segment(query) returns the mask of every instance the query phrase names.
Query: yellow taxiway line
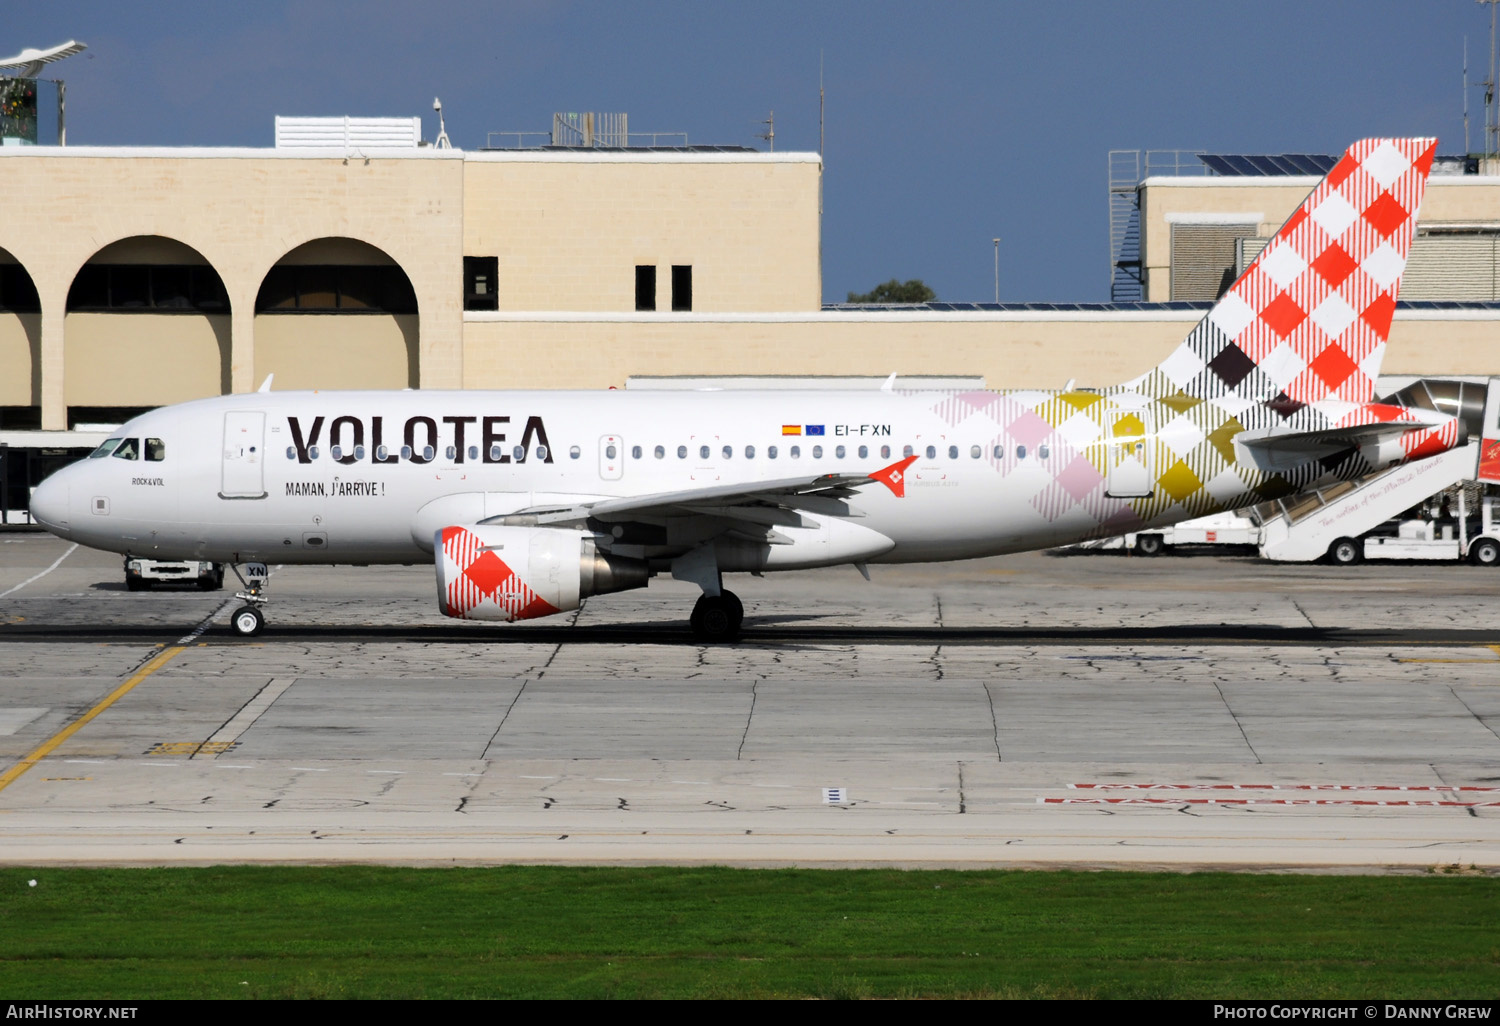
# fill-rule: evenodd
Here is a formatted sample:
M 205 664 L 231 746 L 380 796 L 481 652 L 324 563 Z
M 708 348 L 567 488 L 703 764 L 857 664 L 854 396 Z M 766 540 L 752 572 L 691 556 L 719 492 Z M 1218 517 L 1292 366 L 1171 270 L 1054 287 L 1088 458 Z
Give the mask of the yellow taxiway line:
M 159 670 L 175 657 L 185 650 L 185 646 L 174 646 L 164 649 L 150 659 L 134 674 L 81 717 L 69 724 L 0 776 L 0 791 L 2 791 L 93 719 L 112 705 L 140 683 Z

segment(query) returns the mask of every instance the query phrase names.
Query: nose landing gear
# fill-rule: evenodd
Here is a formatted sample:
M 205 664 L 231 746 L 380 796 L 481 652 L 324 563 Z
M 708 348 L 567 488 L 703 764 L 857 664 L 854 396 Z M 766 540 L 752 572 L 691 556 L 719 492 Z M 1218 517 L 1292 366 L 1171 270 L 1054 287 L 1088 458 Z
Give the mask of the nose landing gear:
M 238 564 L 230 564 L 230 568 L 245 589 L 236 593 L 236 597 L 247 603 L 232 614 L 230 624 L 234 632 L 243 637 L 253 637 L 262 632 L 266 620 L 260 608 L 267 602 L 264 592 L 269 576 L 269 571 L 265 563 L 246 563 L 243 575 Z

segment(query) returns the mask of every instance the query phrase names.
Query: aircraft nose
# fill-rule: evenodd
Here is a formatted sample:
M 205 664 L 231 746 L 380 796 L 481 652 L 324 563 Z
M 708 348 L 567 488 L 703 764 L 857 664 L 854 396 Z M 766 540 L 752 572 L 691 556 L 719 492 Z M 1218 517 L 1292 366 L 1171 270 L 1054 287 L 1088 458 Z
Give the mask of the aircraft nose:
M 70 486 L 60 472 L 43 481 L 35 490 L 31 498 L 30 510 L 33 517 L 51 532 L 65 537 L 69 531 Z

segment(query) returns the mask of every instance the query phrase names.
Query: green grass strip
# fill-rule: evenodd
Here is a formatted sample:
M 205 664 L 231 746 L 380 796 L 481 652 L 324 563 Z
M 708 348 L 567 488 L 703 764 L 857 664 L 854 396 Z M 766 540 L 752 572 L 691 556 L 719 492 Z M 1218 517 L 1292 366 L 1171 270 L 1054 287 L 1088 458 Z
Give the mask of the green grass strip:
M 1322 876 L 1100 872 L 752 870 L 716 868 L 556 868 L 217 867 L 152 869 L 0 869 L 0 993 L 11 999 L 286 998 L 699 997 L 1493 998 L 1500 989 L 1500 881 L 1480 875 Z

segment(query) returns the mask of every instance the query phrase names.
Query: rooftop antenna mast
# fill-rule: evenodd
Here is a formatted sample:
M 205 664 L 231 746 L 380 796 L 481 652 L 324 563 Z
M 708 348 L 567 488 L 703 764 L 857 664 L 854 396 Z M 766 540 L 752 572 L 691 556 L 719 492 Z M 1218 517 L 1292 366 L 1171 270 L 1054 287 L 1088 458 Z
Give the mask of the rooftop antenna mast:
M 1477 2 L 1489 4 L 1491 9 L 1490 69 L 1488 78 L 1485 82 L 1485 130 L 1486 134 L 1485 153 L 1488 158 L 1494 156 L 1497 148 L 1496 141 L 1497 132 L 1500 128 L 1495 117 L 1496 61 L 1496 5 L 1500 0 L 1477 0 Z
M 1463 106 L 1464 152 L 1466 156 L 1470 153 L 1470 142 L 1468 100 L 1467 67 L 1467 35 L 1464 36 L 1462 86 Z
M 451 149 L 451 143 L 446 132 L 442 106 L 440 98 L 435 98 L 433 102 L 433 108 L 439 119 L 439 130 L 434 145 L 435 149 Z
M 756 138 L 765 140 L 769 143 L 770 152 L 774 152 L 774 140 L 775 136 L 774 127 L 774 110 L 770 110 L 768 119 L 757 123 L 762 124 L 767 126 L 767 132 L 758 134 Z

